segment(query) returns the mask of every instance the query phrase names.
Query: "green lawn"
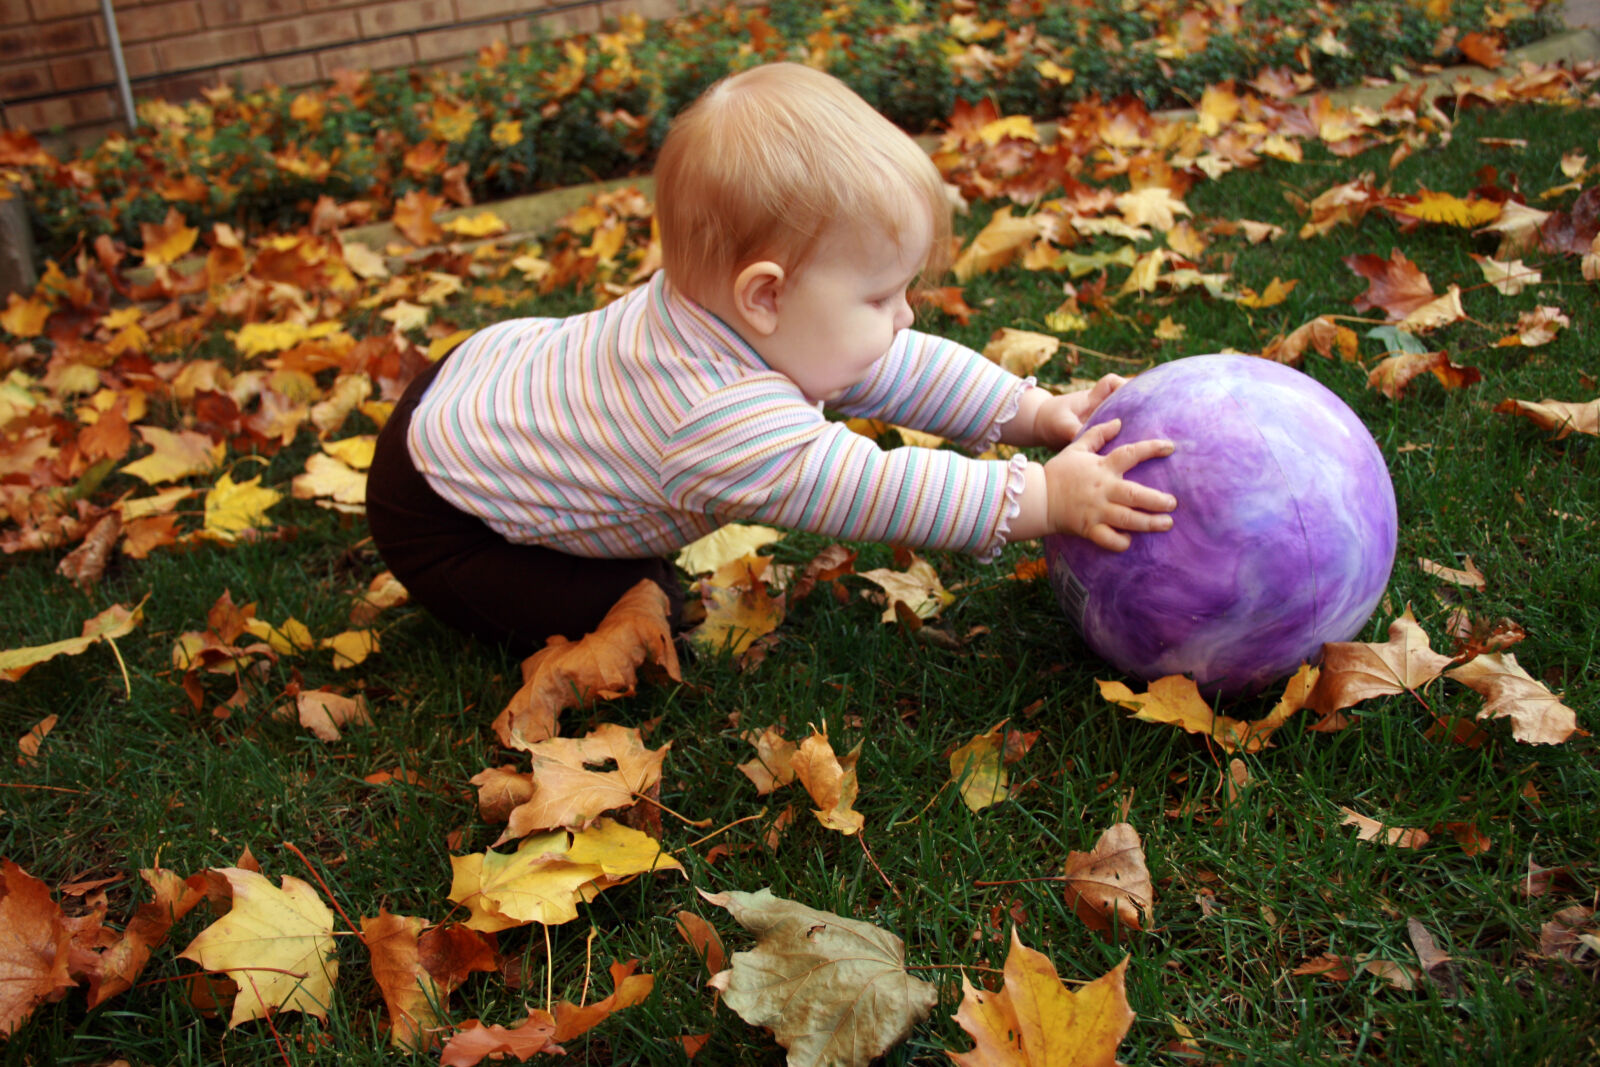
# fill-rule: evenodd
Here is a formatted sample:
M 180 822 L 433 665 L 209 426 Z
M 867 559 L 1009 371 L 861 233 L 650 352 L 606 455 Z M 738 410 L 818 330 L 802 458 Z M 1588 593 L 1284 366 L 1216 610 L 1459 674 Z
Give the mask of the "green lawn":
M 696 892 L 757 889 L 888 928 L 904 938 L 913 971 L 941 986 L 941 1004 L 886 1061 L 935 1064 L 972 1044 L 950 1018 L 960 1000 L 959 966 L 976 982 L 1002 963 L 1012 926 L 1071 982 L 1096 978 L 1129 954 L 1128 997 L 1138 1016 L 1119 1053 L 1124 1062 L 1576 1064 L 1597 1058 L 1596 953 L 1572 963 L 1540 958 L 1540 927 L 1564 906 L 1596 903 L 1600 771 L 1587 733 L 1555 747 L 1517 744 L 1500 722 L 1480 748 L 1429 739 L 1432 715 L 1475 715 L 1483 698 L 1454 682 L 1357 705 L 1349 730 L 1315 734 L 1303 713 L 1245 762 L 1254 785 L 1234 804 L 1222 802 L 1227 757 L 1198 737 L 1132 718 L 1099 697 L 1095 679 L 1113 677 L 1066 625 L 1045 584 L 1001 577 L 1041 549 L 1022 543 L 991 567 L 946 552 L 926 554 L 957 598 L 937 625 L 963 639 L 955 650 L 916 640 L 857 595 L 811 595 L 788 616 L 766 661 L 743 673 L 717 657 L 686 656 L 683 684 L 644 684 L 637 695 L 564 716 L 571 737 L 601 722 L 651 726 L 650 745 L 670 743 L 660 801 L 722 834 L 665 819 L 662 842 L 687 869 L 604 892 L 569 925 L 506 930 L 498 946 L 523 983 L 477 974 L 453 998 L 452 1017 L 515 1025 L 546 993 L 577 1000 L 592 956 L 591 999 L 608 991 L 607 962 L 640 959 L 655 993 L 567 1047 L 573 1063 L 683 1063 L 676 1036 L 710 1033 L 696 1064 L 776 1063 L 784 1053 L 709 995 L 704 968 L 674 927 L 680 909 L 715 923 L 732 952 L 752 939 Z M 342 630 L 354 594 L 382 569 L 359 521 L 287 499 L 273 513 L 285 537 L 119 560 L 89 595 L 54 573 L 62 552 L 15 553 L 0 572 L 0 649 L 59 641 L 104 606 L 147 599 L 143 625 L 116 644 L 50 660 L 0 691 L 0 733 L 19 738 L 46 715 L 60 716 L 37 761 L 11 766 L 0 789 L 0 852 L 49 885 L 110 876 L 108 921 L 121 925 L 148 895 L 136 872 L 158 865 L 186 874 L 233 864 L 248 847 L 269 877 L 317 880 L 285 842 L 303 851 L 351 919 L 389 911 L 440 921 L 450 915 L 451 856 L 486 849 L 500 829 L 479 819 L 471 775 L 516 761 L 487 728 L 520 683 L 518 662 L 452 634 L 410 607 L 380 617 L 382 653 L 347 671 L 315 651 L 267 663 L 226 718 L 211 713 L 235 688 L 232 678 L 208 677 L 200 711 L 185 696 L 170 650 L 225 591 L 269 621 L 299 618 L 318 636 Z M 1349 315 L 1366 284 L 1341 259 L 1402 249 L 1441 289 L 1456 282 L 1471 318 L 1428 338 L 1484 379 L 1451 391 L 1424 375 L 1397 401 L 1366 387 L 1384 344 L 1363 334 L 1358 363 L 1309 355 L 1303 367 L 1357 410 L 1385 452 L 1400 507 L 1400 545 L 1386 600 L 1360 638 L 1377 641 L 1407 604 L 1441 651 L 1451 609 L 1518 622 L 1529 636 L 1511 651 L 1594 731 L 1600 728 L 1599 450 L 1589 435 L 1562 438 L 1491 408 L 1505 398 L 1591 400 L 1600 371 L 1600 303 L 1575 258 L 1526 253 L 1546 281 L 1512 298 L 1485 287 L 1469 253 L 1493 254 L 1494 238 L 1443 225 L 1403 233 L 1382 212 L 1313 240 L 1297 240 L 1302 201 L 1367 171 L 1396 191 L 1471 192 L 1486 162 L 1540 207 L 1568 209 L 1573 193 L 1540 204 L 1567 151 L 1600 155 L 1600 112 L 1524 106 L 1464 112 L 1450 140 L 1389 168 L 1387 148 L 1343 160 L 1311 148 L 1304 164 L 1272 163 L 1197 184 L 1186 197 L 1197 223 L 1245 217 L 1285 227 L 1280 242 L 1217 239 L 1203 265 L 1260 292 L 1274 276 L 1300 282 L 1285 303 L 1254 311 L 1198 291 L 1124 299 L 1067 339 L 1091 353 L 1071 374 L 1087 376 L 1225 348 L 1252 351 L 1320 314 Z M 207 921 L 197 911 L 179 924 L 132 991 L 88 1012 L 81 989 L 37 1010 L 3 1046 L 6 1063 L 380 1063 L 407 1058 L 384 1045 L 381 1000 L 356 940 L 340 938 L 341 977 L 326 1023 L 292 1014 L 230 1030 L 190 1006 L 178 953 Z M 818 826 L 797 784 L 764 800 L 734 767 L 754 753 L 740 735 L 774 723 L 793 739 L 824 726 L 840 753 L 862 742 L 859 840 Z M 1086 929 L 1048 876 L 1124 818 L 1140 831 L 1157 895 L 1148 929 L 1111 941 Z M 922 325 L 980 347 L 1000 325 L 1034 328 L 1061 302 L 1063 275 L 1011 268 L 973 280 L 965 297 L 979 311 L 966 327 L 929 312 Z M 1013 799 L 973 814 L 946 785 L 949 750 L 1004 719 L 1041 737 L 1013 770 Z M 294 684 L 364 693 L 375 720 L 328 744 L 273 716 Z M 1350 979 L 1290 973 L 1321 954 L 1417 964 L 1407 921 L 1416 919 L 1453 961 L 1406 991 L 1359 967 Z M 1408 828 L 1470 823 L 1491 845 L 1471 856 L 1445 831 L 1415 851 L 1358 840 L 1340 805 Z M 1522 310 L 1559 305 L 1571 324 L 1543 347 L 1494 347 Z M 1421 571 L 1419 556 L 1454 565 L 1469 555 L 1488 579 L 1483 592 L 1463 592 Z M 236 471 L 285 488 L 312 447 L 303 440 L 262 464 Z M 460 323 L 581 303 L 566 297 L 507 309 L 452 308 Z M 825 543 L 797 533 L 775 546 L 779 560 L 803 565 Z M 856 570 L 893 565 L 890 548 L 861 544 Z M 1228 706 L 1231 716 L 1259 718 L 1277 690 Z M 762 844 L 781 809 L 800 809 L 774 849 Z M 1187 328 L 1182 341 L 1158 342 L 1151 334 L 1165 315 Z M 367 775 L 403 767 L 418 783 L 368 784 Z M 1199 1060 L 1170 1051 L 1182 1033 L 1192 1034 Z M 1529 881 L 1530 866 L 1560 871 L 1549 887 Z M 1524 138 L 1523 147 L 1488 148 L 1482 138 Z

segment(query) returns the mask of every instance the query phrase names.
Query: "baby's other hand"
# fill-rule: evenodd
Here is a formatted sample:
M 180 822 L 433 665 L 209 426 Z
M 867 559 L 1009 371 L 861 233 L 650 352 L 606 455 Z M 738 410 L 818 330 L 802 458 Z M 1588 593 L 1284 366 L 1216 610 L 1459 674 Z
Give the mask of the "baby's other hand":
M 1171 440 L 1153 439 L 1121 445 L 1102 455 L 1099 451 L 1120 431 L 1120 420 L 1113 420 L 1093 426 L 1045 464 L 1049 521 L 1055 532 L 1083 537 L 1112 552 L 1128 549 L 1132 539 L 1123 531 L 1154 532 L 1170 529 L 1173 519 L 1166 513 L 1175 509 L 1178 501 L 1170 495 L 1124 478 L 1128 471 L 1145 460 L 1171 455 L 1175 447 Z
M 1041 444 L 1060 449 L 1075 440 L 1082 431 L 1084 424 L 1098 407 L 1113 393 L 1125 383 L 1127 379 L 1115 374 L 1107 374 L 1098 380 L 1092 387 L 1054 396 L 1041 405 L 1035 416 L 1034 429 L 1036 438 Z

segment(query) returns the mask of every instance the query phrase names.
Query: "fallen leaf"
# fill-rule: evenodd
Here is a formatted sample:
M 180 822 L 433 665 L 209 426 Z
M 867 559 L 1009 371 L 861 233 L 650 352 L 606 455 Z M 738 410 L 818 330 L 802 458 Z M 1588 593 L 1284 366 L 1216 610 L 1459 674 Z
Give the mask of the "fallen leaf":
M 236 866 L 216 870 L 232 889 L 232 910 L 198 934 L 178 956 L 195 962 L 210 972 L 224 972 L 239 984 L 229 1024 L 230 1028 L 277 1011 L 297 1010 L 325 1018 L 338 971 L 338 960 L 333 935 L 333 914 L 310 885 L 290 876 L 282 876 L 280 889 L 262 875 Z
M 1377 842 L 1399 848 L 1414 849 L 1424 846 L 1430 839 L 1427 832 L 1419 828 L 1405 828 L 1387 825 L 1379 821 L 1360 814 L 1340 804 L 1339 809 L 1344 815 L 1340 825 L 1355 825 L 1358 829 L 1358 840 Z
M 1501 338 L 1497 343 L 1498 347 L 1522 346 L 1527 347 L 1538 347 L 1549 343 L 1554 340 L 1560 330 L 1570 325 L 1570 318 L 1557 307 L 1541 306 L 1519 315 L 1515 333 Z
M 813 733 L 801 742 L 791 760 L 794 773 L 818 807 L 813 811 L 821 825 L 851 836 L 864 828 L 864 817 L 853 808 L 858 792 L 856 766 L 862 747 L 860 743 L 842 758 L 836 756 L 826 733 L 813 729 Z
M 556 1024 L 554 1041 L 568 1041 L 579 1036 L 608 1019 L 614 1012 L 636 1005 L 646 999 L 653 990 L 654 980 L 653 975 L 632 973 L 640 966 L 638 959 L 626 963 L 614 962 L 610 965 L 609 973 L 613 983 L 613 992 L 605 998 L 577 1007 L 564 1000 L 556 1003 L 554 1013 Z
M 1324 645 L 1320 675 L 1306 705 L 1326 719 L 1333 717 L 1338 711 L 1372 697 L 1419 690 L 1436 678 L 1453 662 L 1452 658 L 1431 651 L 1428 636 L 1417 623 L 1409 608 L 1388 627 L 1388 641 L 1383 643 L 1331 642 Z
M 1514 654 L 1507 652 L 1481 653 L 1465 664 L 1445 672 L 1445 676 L 1475 690 L 1488 698 L 1485 706 L 1477 715 L 1478 720 L 1504 718 L 1511 719 L 1513 737 L 1518 741 L 1535 744 L 1556 744 L 1568 740 L 1577 730 L 1575 711 L 1561 702 L 1560 698 L 1520 667 Z
M 476 1019 L 468 1020 L 444 1043 L 440 1060 L 442 1067 L 473 1067 L 486 1059 L 499 1059 L 508 1055 L 521 1062 L 539 1053 L 562 1054 L 564 1050 L 554 1043 L 555 1019 L 543 1009 L 529 1008 L 526 1020 L 511 1029 L 498 1025 L 487 1025 Z
M 671 743 L 652 750 L 643 745 L 640 730 L 607 723 L 580 739 L 551 738 L 525 746 L 533 762 L 527 777 L 531 787 L 528 798 L 508 813 L 506 830 L 496 844 L 523 837 L 533 832 L 561 827 L 576 830 L 592 824 L 603 812 L 632 805 L 659 785 L 663 763 Z M 614 763 L 615 769 L 595 769 Z M 478 785 L 483 774 L 470 779 Z
M 978 274 L 994 271 L 1005 265 L 1017 256 L 1023 247 L 1039 235 L 1039 224 L 1037 216 L 1012 217 L 1010 204 L 998 209 L 984 227 L 960 253 L 952 267 L 952 271 L 957 281 L 965 283 Z
M 974 986 L 963 976 L 963 998 L 953 1018 L 974 1041 L 976 1047 L 964 1053 L 948 1052 L 951 1061 L 965 1067 L 1116 1067 L 1118 1047 L 1136 1016 L 1125 997 L 1126 957 L 1112 970 L 1073 991 L 1065 988 L 1048 956 L 1024 946 L 1014 927 L 1000 991 L 991 992 Z
M 1129 823 L 1116 823 L 1103 832 L 1090 853 L 1070 851 L 1065 864 L 1066 902 L 1091 929 L 1104 933 L 1113 930 L 1113 918 L 1120 929 L 1143 930 L 1153 910 L 1154 892 L 1138 832 Z
M 1029 377 L 1054 356 L 1061 344 L 1060 339 L 1051 335 L 1006 327 L 1002 327 L 992 334 L 982 353 L 986 358 L 1019 377 Z
M 504 746 L 522 749 L 558 734 L 556 717 L 564 708 L 585 706 L 596 699 L 613 699 L 633 693 L 637 668 L 648 660 L 659 664 L 673 680 L 681 680 L 677 657 L 667 617 L 668 601 L 660 586 L 646 578 L 624 594 L 608 612 L 594 632 L 573 643 L 557 635 L 521 664 L 524 683 L 492 725 Z
M 1267 716 L 1257 721 L 1243 721 L 1215 713 L 1210 702 L 1203 697 L 1193 679 L 1182 675 L 1160 678 L 1150 683 L 1146 693 L 1136 694 L 1125 683 L 1097 679 L 1102 698 L 1134 712 L 1134 717 L 1142 721 L 1171 724 L 1215 741 L 1224 752 L 1257 752 L 1268 746 L 1270 736 L 1305 704 L 1283 700 Z M 1303 665 L 1295 678 L 1305 677 L 1311 669 Z
M 342 738 L 341 728 L 353 725 L 372 725 L 371 714 L 365 700 L 360 694 L 350 697 L 327 690 L 303 690 L 296 698 L 296 708 L 299 722 L 321 741 L 334 742 Z
M 879 585 L 887 594 L 888 604 L 880 620 L 889 624 L 896 620 L 895 603 L 904 603 L 913 614 L 922 619 L 937 617 L 945 607 L 954 602 L 955 597 L 944 588 L 936 570 L 925 560 L 916 557 L 904 572 L 883 568 L 859 572 L 859 576 Z
M 719 934 L 707 920 L 695 913 L 682 909 L 676 915 L 677 927 L 681 935 L 705 965 L 708 975 L 714 975 L 726 968 L 726 952 Z
M 1468 556 L 1464 558 L 1465 568 L 1451 568 L 1425 558 L 1419 558 L 1418 563 L 1423 572 L 1450 583 L 1480 591 L 1486 590 L 1486 578 Z
M 1562 439 L 1574 432 L 1600 437 L 1600 398 L 1587 402 L 1570 402 L 1547 399 L 1536 402 L 1508 398 L 1497 404 L 1493 410 L 1498 413 L 1522 415 L 1530 419 L 1544 429 L 1555 432 L 1556 439 Z
M 55 902 L 48 887 L 9 859 L 0 859 L 0 1035 L 11 1036 L 39 1004 L 55 999 L 77 984 L 69 974 L 69 935 L 60 906 Z
M 440 989 L 422 962 L 418 938 L 426 922 L 423 918 L 395 915 L 381 907 L 378 917 L 361 919 L 362 940 L 370 954 L 372 976 L 383 996 L 388 1013 L 390 1042 L 394 1047 L 414 1051 L 424 1051 L 437 1044 L 437 1032 L 448 1017 L 445 1011 L 446 993 Z
M 1373 255 L 1351 255 L 1343 258 L 1343 262 L 1357 274 L 1367 279 L 1370 288 L 1352 301 L 1357 310 L 1380 309 L 1393 321 L 1401 321 L 1413 312 L 1433 302 L 1437 297 L 1427 276 L 1396 247 L 1388 259 Z
M 83 622 L 80 636 L 37 646 L 0 650 L 0 680 L 17 681 L 35 666 L 61 655 L 78 655 L 94 644 L 102 640 L 110 641 L 129 634 L 143 622 L 143 601 L 131 608 L 118 603 Z
M 1432 352 L 1404 352 L 1392 355 L 1381 361 L 1368 375 L 1368 386 L 1393 399 L 1399 399 L 1412 380 L 1425 373 L 1432 373 L 1444 388 L 1461 388 L 1481 381 L 1482 375 L 1478 368 L 1455 364 L 1444 351 Z
M 749 730 L 742 736 L 757 749 L 757 756 L 746 763 L 738 764 L 738 768 L 756 787 L 758 794 L 764 796 L 794 780 L 795 776 L 793 761 L 797 748 L 794 742 L 786 740 L 778 726 L 769 726 L 758 733 Z
M 708 902 L 727 909 L 739 923 L 758 937 L 754 950 L 733 953 L 731 966 L 713 977 L 708 984 L 722 993 L 725 1003 L 747 1023 L 771 1029 L 777 1042 L 787 1050 L 789 1067 L 862 1067 L 905 1039 L 938 1001 L 938 988 L 906 973 L 903 941 L 880 928 L 773 896 L 768 888 L 752 893 L 731 890 L 717 894 L 700 893 Z
M 760 548 L 784 539 L 785 533 L 774 528 L 750 524 L 736 523 L 722 526 L 681 549 L 674 562 L 687 573 L 693 575 L 715 573 L 725 564 L 749 555 L 755 555 Z

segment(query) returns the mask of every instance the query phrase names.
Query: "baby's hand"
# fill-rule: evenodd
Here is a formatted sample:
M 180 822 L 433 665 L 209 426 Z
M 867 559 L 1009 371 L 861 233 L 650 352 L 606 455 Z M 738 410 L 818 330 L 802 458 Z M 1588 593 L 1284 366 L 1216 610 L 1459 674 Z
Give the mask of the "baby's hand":
M 1109 374 L 1099 379 L 1093 387 L 1054 396 L 1043 403 L 1035 414 L 1034 427 L 1035 438 L 1040 444 L 1056 448 L 1064 447 L 1077 438 L 1087 420 L 1106 399 L 1127 381 L 1121 375 Z
M 1100 451 L 1120 430 L 1120 419 L 1093 426 L 1045 464 L 1049 523 L 1056 532 L 1084 537 L 1103 548 L 1119 552 L 1128 548 L 1132 539 L 1122 531 L 1149 532 L 1171 529 L 1172 518 L 1165 513 L 1174 510 L 1178 502 L 1170 495 L 1126 479 L 1124 475 L 1140 462 L 1172 454 L 1173 442 L 1155 438 L 1120 446 L 1101 456 Z

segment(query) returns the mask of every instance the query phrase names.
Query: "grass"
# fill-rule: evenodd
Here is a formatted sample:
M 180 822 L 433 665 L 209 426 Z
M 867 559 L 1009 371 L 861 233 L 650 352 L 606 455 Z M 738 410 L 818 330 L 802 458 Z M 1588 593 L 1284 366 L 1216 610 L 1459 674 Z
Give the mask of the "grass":
M 573 1063 L 683 1063 L 675 1036 L 710 1032 L 697 1064 L 777 1064 L 783 1052 L 708 996 L 702 965 L 673 929 L 679 909 L 705 914 L 735 950 L 750 940 L 695 890 L 759 889 L 895 930 L 919 974 L 942 985 L 941 1004 L 886 1063 L 936 1063 L 971 1044 L 950 1019 L 961 997 L 954 967 L 1000 967 L 1012 925 L 1072 982 L 1100 975 L 1129 953 L 1128 995 L 1138 1017 L 1120 1053 L 1127 1064 L 1185 1063 L 1168 1046 L 1187 1027 L 1207 1063 L 1572 1064 L 1596 1059 L 1596 971 L 1537 958 L 1540 926 L 1562 905 L 1595 902 L 1600 774 L 1590 736 L 1547 748 L 1516 744 L 1500 724 L 1480 749 L 1429 740 L 1430 712 L 1412 695 L 1363 702 L 1350 730 L 1318 735 L 1297 718 L 1246 764 L 1256 784 L 1234 805 L 1220 802 L 1225 759 L 1186 733 L 1133 720 L 1098 697 L 1093 679 L 1111 676 L 1063 622 L 1046 585 L 998 579 L 1039 546 L 1016 545 L 996 569 L 947 553 L 928 554 L 949 586 L 967 583 L 942 625 L 971 639 L 957 652 L 918 643 L 859 598 L 809 597 L 785 622 L 781 641 L 759 669 L 742 673 L 716 658 L 691 658 L 683 682 L 564 717 L 568 735 L 604 721 L 653 726 L 652 745 L 670 742 L 662 802 L 718 827 L 761 813 L 714 839 L 734 850 L 714 858 L 696 831 L 667 819 L 664 841 L 688 870 L 610 890 L 561 928 L 517 930 L 499 937 L 523 984 L 480 974 L 455 995 L 454 1016 L 512 1025 L 543 1000 L 547 969 L 558 997 L 580 995 L 592 931 L 593 995 L 606 993 L 605 962 L 640 958 L 656 993 L 568 1047 Z M 253 682 L 250 699 L 224 719 L 208 712 L 234 691 L 230 679 L 208 680 L 206 712 L 195 713 L 178 685 L 169 650 L 225 590 L 269 620 L 298 617 L 320 634 L 340 629 L 353 593 L 382 568 L 359 523 L 290 501 L 278 506 L 294 537 L 120 562 L 89 597 L 54 574 L 55 553 L 10 556 L 0 579 L 0 648 L 57 641 L 100 607 L 149 595 L 144 626 L 117 644 L 128 678 L 107 646 L 50 661 L 0 691 L 0 731 L 16 738 L 47 714 L 60 716 L 38 762 L 12 768 L 0 793 L 0 851 L 49 884 L 105 876 L 113 922 L 147 897 L 134 872 L 158 864 L 185 873 L 232 864 L 249 847 L 270 877 L 314 878 L 283 841 L 302 849 L 348 914 L 447 915 L 451 855 L 484 849 L 500 830 L 478 820 L 470 776 L 508 760 L 486 727 L 518 685 L 518 664 L 405 608 L 386 617 L 381 656 L 341 673 L 320 653 L 282 660 Z M 1483 327 L 1458 323 L 1440 339 L 1458 361 L 1483 368 L 1482 384 L 1454 392 L 1422 379 L 1398 402 L 1366 389 L 1366 366 L 1309 356 L 1305 368 L 1356 408 L 1388 458 L 1400 507 L 1400 550 L 1385 602 L 1361 638 L 1381 640 L 1388 621 L 1409 603 L 1439 649 L 1452 600 L 1527 628 L 1517 659 L 1600 730 L 1600 579 L 1593 564 L 1600 511 L 1600 450 L 1583 435 L 1562 440 L 1489 408 L 1502 397 L 1586 399 L 1595 393 L 1600 316 L 1575 261 L 1538 261 L 1550 284 L 1512 299 L 1480 287 L 1464 299 Z M 176 954 L 206 921 L 191 915 L 156 955 L 137 989 L 88 1013 L 81 991 L 39 1009 L 2 1047 L 7 1064 L 388 1063 L 380 999 L 359 946 L 342 937 L 340 984 L 327 1023 L 291 1015 L 231 1030 L 189 1006 Z M 1169 302 L 1127 301 L 1073 341 L 1118 359 L 1078 367 L 1083 376 L 1226 347 L 1250 350 L 1320 313 L 1345 314 L 1365 285 L 1340 258 L 1400 248 L 1442 286 L 1479 277 L 1467 254 L 1493 246 L 1445 226 L 1403 234 L 1377 215 L 1316 240 L 1216 246 L 1242 287 L 1299 278 L 1289 302 L 1257 312 L 1189 292 Z M 1369 169 L 1396 189 L 1470 190 L 1485 159 L 1478 137 L 1526 137 L 1526 147 L 1490 159 L 1531 194 L 1558 182 L 1561 153 L 1597 150 L 1594 111 L 1519 108 L 1465 114 L 1451 143 L 1388 168 L 1384 153 L 1265 166 L 1197 186 L 1186 199 L 1199 219 L 1247 217 L 1299 228 L 1291 203 Z M 734 766 L 753 753 L 740 734 L 772 723 L 825 726 L 841 752 L 860 741 L 864 844 L 816 826 L 796 786 L 764 803 Z M 1111 942 L 1084 928 L 1049 877 L 1123 814 L 1141 833 L 1157 892 L 1153 929 Z M 947 751 L 1003 719 L 1042 736 L 1014 770 L 1015 799 L 974 815 L 947 789 Z M 966 328 L 932 315 L 923 325 L 980 346 L 996 326 L 1035 324 L 1061 300 L 1061 277 L 1009 270 L 969 285 L 968 302 L 994 299 Z M 1345 981 L 1289 973 L 1321 953 L 1415 963 L 1406 920 L 1417 919 L 1453 958 L 1452 981 L 1401 992 L 1366 970 Z M 366 692 L 376 723 L 329 745 L 270 715 L 295 681 Z M 1380 847 L 1339 826 L 1341 804 L 1407 826 L 1472 823 L 1493 845 L 1471 857 L 1444 832 L 1419 851 Z M 1490 348 L 1518 311 L 1558 303 L 1573 320 L 1550 346 Z M 1419 555 L 1449 563 L 1469 554 L 1489 579 L 1484 592 L 1454 595 L 1415 565 Z M 1482 698 L 1441 682 L 1423 695 L 1435 712 L 1472 715 Z M 1548 896 L 1523 893 L 1530 862 L 1567 873 Z M 760 843 L 784 803 L 802 809 L 775 851 Z M 304 448 L 271 459 L 264 481 L 285 484 L 304 460 Z M 776 546 L 780 559 L 802 563 L 823 544 L 798 534 Z M 416 772 L 422 784 L 370 786 L 364 776 L 400 767 Z M 1150 331 L 1165 314 L 1188 327 L 1183 342 L 1156 343 Z M 1228 708 L 1235 717 L 1258 718 L 1276 697 L 1275 691 Z M 862 545 L 857 570 L 892 564 L 887 547 Z M 1367 366 L 1382 346 L 1363 339 Z

